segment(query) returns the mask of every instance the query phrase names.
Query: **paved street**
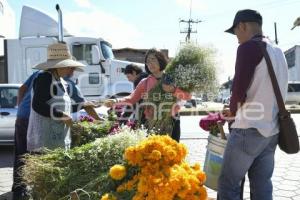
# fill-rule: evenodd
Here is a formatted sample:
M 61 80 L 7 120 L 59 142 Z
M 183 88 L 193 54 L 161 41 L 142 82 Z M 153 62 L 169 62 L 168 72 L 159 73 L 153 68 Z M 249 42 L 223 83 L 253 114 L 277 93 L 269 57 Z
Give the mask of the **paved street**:
M 276 154 L 275 166 L 275 170 L 273 176 L 274 196 L 274 200 L 300 200 L 300 153 L 293 155 L 288 155 L 284 153 L 277 149 Z M 208 142 L 204 139 L 186 139 L 181 141 L 188 146 L 190 153 L 188 159 L 191 163 L 198 162 L 203 166 L 205 157 L 205 151 L 206 151 L 205 147 Z M 249 200 L 249 183 L 246 179 L 244 195 L 244 199 Z M 212 190 L 208 189 L 209 197 L 216 197 L 216 192 Z
M 275 169 L 273 177 L 274 193 L 274 200 L 300 200 L 300 153 L 293 155 L 288 155 L 284 153 L 277 149 L 276 154 Z M 198 124 L 200 117 L 198 116 L 191 117 L 183 117 L 181 123 L 181 129 L 185 130 L 182 135 L 182 142 L 188 146 L 189 150 L 189 154 L 187 160 L 192 163 L 199 162 L 203 167 L 206 150 L 207 138 L 207 133 L 205 133 L 199 128 Z M 0 147 L 0 200 L 9 200 L 9 192 L 11 188 L 12 180 L 12 162 L 13 148 L 9 147 Z M 245 186 L 244 199 L 249 199 L 249 184 L 247 180 Z M 216 192 L 212 190 L 208 189 L 209 197 L 216 197 Z M 300 121 L 298 114 L 296 118 L 296 123 Z
M 272 181 L 273 181 L 274 190 L 273 197 L 274 200 L 300 200 L 300 153 L 294 155 L 290 155 L 283 153 L 278 147 L 275 156 L 275 168 Z M 207 140 L 207 133 L 203 132 L 198 124 L 201 116 L 191 116 L 187 117 L 181 117 L 181 130 L 184 130 L 181 141 L 188 146 L 190 152 L 189 153 L 188 159 L 191 163 L 198 162 L 203 166 L 205 157 Z M 300 136 L 300 114 L 291 114 L 297 126 L 298 136 Z M 244 199 L 250 200 L 249 187 L 249 183 L 246 178 L 244 193 Z M 216 197 L 216 192 L 212 190 L 208 189 L 209 197 Z M 224 129 L 226 132 L 227 128 L 225 125 Z
M 0 149 L 0 200 L 8 200 L 9 192 L 11 190 L 12 180 L 12 176 L 13 156 L 13 147 L 5 146 L 1 146 Z

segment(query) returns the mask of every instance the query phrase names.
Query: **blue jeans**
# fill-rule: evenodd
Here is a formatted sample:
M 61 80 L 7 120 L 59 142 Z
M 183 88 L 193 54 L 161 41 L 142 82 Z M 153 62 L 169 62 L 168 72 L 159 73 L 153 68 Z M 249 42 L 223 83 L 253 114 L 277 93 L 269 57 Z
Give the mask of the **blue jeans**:
M 220 200 L 240 200 L 240 193 L 241 189 L 240 187 L 241 181 L 248 171 L 248 175 L 250 184 L 250 190 L 251 200 L 272 200 L 272 194 L 273 188 L 271 180 L 274 168 L 274 157 L 275 151 L 278 141 L 278 135 L 276 135 L 266 138 L 261 135 L 256 129 L 251 128 L 249 129 L 232 129 L 230 136 L 229 136 L 227 145 L 224 153 L 223 164 L 218 184 L 218 195 Z

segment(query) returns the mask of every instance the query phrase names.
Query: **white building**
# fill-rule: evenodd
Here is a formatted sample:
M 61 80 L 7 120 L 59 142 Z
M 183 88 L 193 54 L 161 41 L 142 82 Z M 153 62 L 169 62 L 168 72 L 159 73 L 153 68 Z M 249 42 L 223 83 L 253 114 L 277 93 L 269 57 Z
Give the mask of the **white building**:
M 295 46 L 291 48 L 286 51 L 285 50 L 285 54 L 289 70 L 289 81 L 300 81 L 300 45 L 295 45 Z
M 3 42 L 4 38 L 14 38 L 15 36 L 15 16 L 13 11 L 8 4 L 8 1 L 6 0 L 0 0 L 0 56 L 3 56 L 4 54 L 4 46 Z

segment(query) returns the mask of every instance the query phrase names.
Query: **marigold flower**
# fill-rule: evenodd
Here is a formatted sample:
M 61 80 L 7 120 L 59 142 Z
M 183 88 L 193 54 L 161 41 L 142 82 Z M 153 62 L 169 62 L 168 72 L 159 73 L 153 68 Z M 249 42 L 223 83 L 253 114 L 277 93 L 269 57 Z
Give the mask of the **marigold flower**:
M 193 166 L 191 167 L 195 170 L 200 170 L 200 164 L 197 163 Z
M 198 192 L 200 195 L 200 196 L 199 200 L 207 200 L 207 192 L 205 187 L 200 187 L 198 191 Z
M 144 200 L 146 195 L 148 200 L 172 200 L 176 198 L 192 200 L 206 197 L 206 191 L 203 192 L 204 187 L 202 187 L 205 180 L 205 173 L 200 169 L 200 165 L 198 164 L 191 166 L 184 161 L 187 151 L 186 147 L 182 144 L 180 144 L 173 140 L 168 136 L 160 136 L 154 135 L 149 137 L 135 146 L 130 147 L 126 149 L 124 157 L 130 165 L 137 166 L 139 167 L 139 172 L 131 179 L 119 185 L 116 190 L 118 192 L 130 191 L 136 192 L 132 198 L 134 200 Z M 110 170 L 111 177 L 117 180 L 124 178 L 126 171 L 125 167 L 121 165 L 115 165 Z
M 153 150 L 151 154 L 150 153 L 150 158 L 154 160 L 156 160 L 156 161 L 161 159 L 161 152 L 157 150 Z
M 117 200 L 117 199 L 114 195 L 107 193 L 101 197 L 101 200 Z
M 196 173 L 198 179 L 200 180 L 201 184 L 205 184 L 204 183 L 206 180 L 206 174 L 202 171 L 198 171 L 197 175 Z
M 111 167 L 109 172 L 111 177 L 116 180 L 120 180 L 123 179 L 126 174 L 126 168 L 122 165 L 113 165 L 115 166 Z

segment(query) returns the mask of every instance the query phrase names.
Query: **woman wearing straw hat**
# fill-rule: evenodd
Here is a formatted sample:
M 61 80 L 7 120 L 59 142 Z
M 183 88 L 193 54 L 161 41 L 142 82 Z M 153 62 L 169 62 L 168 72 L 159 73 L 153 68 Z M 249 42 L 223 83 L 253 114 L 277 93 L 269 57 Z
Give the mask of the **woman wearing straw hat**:
M 62 43 L 48 45 L 48 54 L 47 61 L 36 66 L 34 68 L 42 70 L 44 71 L 38 75 L 34 81 L 33 86 L 33 93 L 32 104 L 29 121 L 27 139 L 27 150 L 31 152 L 38 152 L 45 148 L 52 149 L 62 147 L 69 148 L 71 143 L 70 131 L 70 127 L 72 123 L 72 119 L 70 115 L 72 107 L 70 98 L 67 91 L 67 83 L 62 79 L 72 71 L 76 70 L 81 71 L 84 66 L 83 64 L 73 60 L 67 45 Z

